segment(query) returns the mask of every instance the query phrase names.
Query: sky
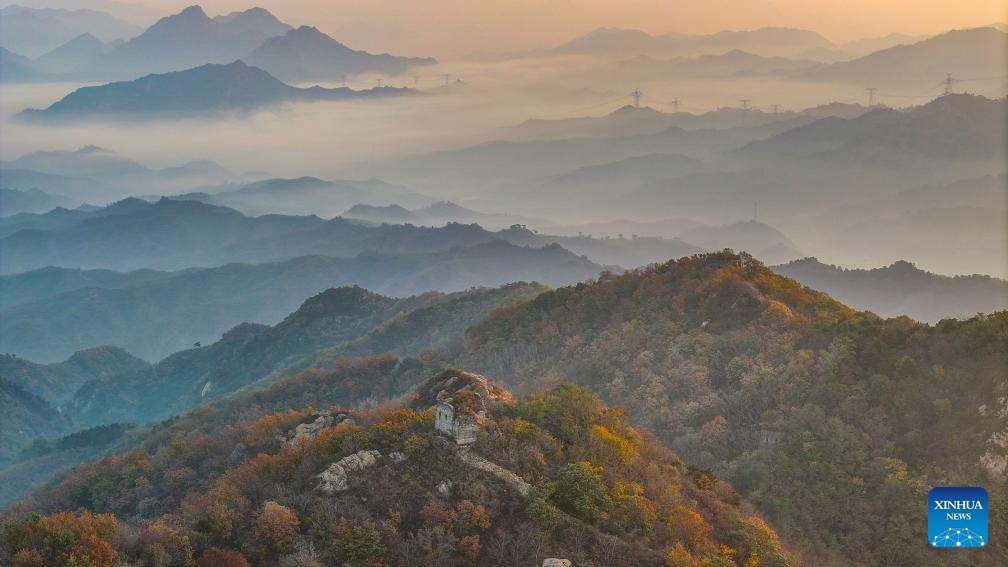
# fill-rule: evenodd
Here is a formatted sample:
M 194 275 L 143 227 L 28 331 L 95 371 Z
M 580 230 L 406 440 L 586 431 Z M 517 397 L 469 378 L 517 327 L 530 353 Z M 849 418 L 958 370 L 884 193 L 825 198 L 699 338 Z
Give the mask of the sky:
M 311 24 L 357 47 L 446 57 L 478 52 L 498 52 L 552 46 L 601 26 L 636 28 L 652 33 L 707 33 L 728 29 L 750 29 L 766 26 L 796 27 L 815 30 L 837 43 L 896 32 L 916 35 L 937 33 L 952 28 L 978 26 L 1008 20 L 1008 2 L 1000 0 L 506 0 L 204 0 L 200 3 L 211 16 L 260 4 L 293 25 Z M 148 7 L 147 18 L 177 10 L 198 0 L 4 0 L 8 3 L 56 6 L 78 6 L 117 11 L 115 4 Z M 121 11 L 136 17 L 137 10 Z

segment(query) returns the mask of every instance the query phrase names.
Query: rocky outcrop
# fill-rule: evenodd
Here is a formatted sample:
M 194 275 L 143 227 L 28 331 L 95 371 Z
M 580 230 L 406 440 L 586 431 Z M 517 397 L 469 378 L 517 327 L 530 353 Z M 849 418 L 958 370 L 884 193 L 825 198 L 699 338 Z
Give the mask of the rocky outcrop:
M 324 471 L 317 476 L 319 483 L 315 489 L 326 494 L 333 494 L 347 490 L 349 487 L 350 473 L 357 472 L 377 465 L 382 455 L 377 450 L 363 450 L 346 457 L 337 462 L 333 463 Z
M 461 452 L 458 457 L 468 466 L 490 473 L 501 480 L 507 485 L 518 492 L 523 497 L 527 497 L 531 490 L 531 485 L 515 473 L 502 467 L 479 456 L 468 452 Z
M 347 415 L 343 413 L 335 414 L 335 415 L 330 412 L 321 412 L 313 421 L 299 424 L 285 435 L 281 439 L 286 446 L 302 446 L 308 441 L 314 439 L 319 432 L 337 425 L 348 421 Z
M 549 558 L 545 558 L 542 564 L 542 567 L 572 567 L 572 562 L 567 559 Z

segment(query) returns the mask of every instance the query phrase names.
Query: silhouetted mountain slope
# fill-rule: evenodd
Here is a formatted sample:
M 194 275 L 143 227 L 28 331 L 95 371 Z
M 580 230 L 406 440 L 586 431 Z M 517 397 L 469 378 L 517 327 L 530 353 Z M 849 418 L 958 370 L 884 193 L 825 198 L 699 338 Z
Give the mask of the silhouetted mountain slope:
M 148 167 L 112 150 L 90 145 L 72 151 L 62 150 L 33 152 L 3 163 L 0 178 L 5 186 L 21 189 L 37 188 L 46 191 L 68 195 L 83 201 L 91 200 L 102 203 L 135 195 L 138 187 L 169 194 L 195 186 L 220 184 L 240 176 L 214 162 L 205 160 L 194 160 L 181 165 L 157 169 Z
M 26 57 L 0 46 L 0 82 L 30 82 L 39 79 L 41 74 L 32 61 Z
M 4 258 L 0 272 L 15 273 L 51 266 L 129 270 L 145 268 L 180 269 L 190 266 L 213 266 L 235 262 L 262 262 L 316 254 L 348 258 L 364 252 L 395 255 L 436 253 L 501 240 L 520 246 L 544 247 L 554 243 L 603 265 L 635 266 L 696 251 L 695 247 L 681 241 L 660 239 L 610 240 L 541 235 L 519 226 L 493 233 L 476 225 L 450 224 L 437 228 L 406 225 L 370 226 L 340 218 L 327 221 L 319 218 L 270 215 L 247 217 L 234 210 L 193 201 L 165 199 L 150 204 L 136 199 L 120 202 L 100 211 L 66 213 L 18 217 L 20 231 L 0 239 L 0 251 Z M 44 219 L 54 230 L 30 228 Z
M 347 260 L 323 256 L 307 256 L 281 262 L 254 265 L 232 264 L 210 269 L 191 269 L 176 273 L 145 271 L 128 273 L 50 269 L 0 278 L 0 287 L 7 301 L 23 301 L 0 311 L 0 352 L 11 352 L 34 360 L 55 361 L 78 349 L 107 344 L 116 344 L 152 361 L 198 342 L 208 343 L 218 338 L 224 331 L 241 322 L 274 324 L 299 306 L 304 299 L 333 286 L 358 284 L 379 292 L 402 296 L 434 290 L 449 292 L 480 286 L 495 286 L 514 281 L 539 281 L 552 286 L 571 284 L 597 275 L 604 268 L 555 245 L 539 249 L 518 247 L 501 241 L 430 254 L 392 255 L 364 254 Z
M 59 119 L 116 116 L 135 118 L 154 117 L 160 115 L 185 115 L 209 113 L 227 110 L 248 110 L 283 103 L 382 97 L 410 94 L 407 88 L 379 87 L 364 91 L 356 91 L 346 88 L 329 89 L 318 87 L 298 88 L 285 84 L 263 70 L 236 61 L 229 64 L 209 64 L 181 71 L 149 75 L 132 81 L 112 83 L 94 87 L 82 87 L 43 110 L 27 109 L 17 116 L 24 119 Z
M 58 207 L 45 213 L 21 213 L 4 218 L 5 222 L 0 229 L 0 235 L 7 236 L 22 231 L 59 231 L 75 227 L 89 221 L 111 217 L 125 216 L 141 212 L 148 205 L 145 201 L 134 198 L 128 198 L 105 207 L 95 209 L 81 208 L 69 209 Z
M 978 313 L 990 313 L 1008 309 L 1008 281 L 981 275 L 948 277 L 926 272 L 907 262 L 897 262 L 889 266 L 869 270 L 859 269 L 845 269 L 838 266 L 822 264 L 814 258 L 807 258 L 771 268 L 776 272 L 798 281 L 805 285 L 825 292 L 846 304 L 887 317 L 905 315 L 919 321 L 934 323 L 949 317 L 969 318 Z
M 209 346 L 178 352 L 149 368 L 92 381 L 81 388 L 67 411 L 80 423 L 90 425 L 128 421 L 141 422 L 163 419 L 195 407 L 204 402 L 227 394 L 294 363 L 299 359 L 323 349 L 358 339 L 395 317 L 423 307 L 436 306 L 458 298 L 434 293 L 402 299 L 388 298 L 355 287 L 329 289 L 309 299 L 296 311 L 272 327 L 242 324 L 224 334 L 223 338 Z M 527 285 L 505 287 L 503 294 L 492 290 L 469 292 L 481 297 L 485 307 L 470 318 L 469 322 L 493 308 L 485 303 L 503 305 L 528 296 Z M 449 328 L 450 319 L 442 324 L 442 332 L 461 339 L 462 328 L 456 323 Z
M 347 169 L 343 176 L 354 178 L 380 177 L 389 182 L 403 184 L 429 195 L 470 194 L 476 189 L 481 200 L 477 206 L 487 210 L 513 210 L 524 201 L 513 197 L 516 192 L 540 193 L 539 185 L 550 178 L 568 173 L 578 168 L 603 164 L 638 156 L 658 154 L 677 154 L 693 158 L 703 158 L 739 147 L 752 140 L 762 139 L 788 129 L 783 127 L 777 130 L 744 129 L 726 130 L 719 129 L 687 130 L 676 128 L 665 129 L 656 134 L 594 138 L 588 137 L 552 140 L 514 141 L 496 140 L 460 149 L 409 155 L 403 157 L 359 164 Z M 525 214 L 535 217 L 536 201 L 530 200 Z
M 116 374 L 139 370 L 150 366 L 146 362 L 117 347 L 106 346 L 92 348 L 76 352 L 65 361 L 49 364 L 36 364 L 25 359 L 7 355 L 0 356 L 0 376 L 55 406 L 61 406 L 70 400 L 82 384 L 91 380 L 106 378 Z
M 430 198 L 412 192 L 404 187 L 385 183 L 377 179 L 361 180 L 323 180 L 312 176 L 293 179 L 268 179 L 240 185 L 231 185 L 207 188 L 197 193 L 185 193 L 171 198 L 197 200 L 216 205 L 231 207 L 248 215 L 277 214 L 297 215 L 314 214 L 327 217 L 337 216 L 351 206 L 358 203 L 381 205 L 399 203 L 409 206 L 420 206 L 431 202 Z
M 639 55 L 662 56 L 683 56 L 725 52 L 731 50 L 742 50 L 765 56 L 812 57 L 830 53 L 836 50 L 836 46 L 816 32 L 791 28 L 765 27 L 760 29 L 739 31 L 722 31 L 706 35 L 695 35 L 671 33 L 655 36 L 635 29 L 601 28 L 556 47 L 537 51 L 532 54 L 539 55 L 563 55 L 574 54 L 615 57 Z
M 341 364 L 341 358 L 371 356 L 392 352 L 400 356 L 416 356 L 430 349 L 452 349 L 460 346 L 466 329 L 481 320 L 494 309 L 532 299 L 548 289 L 542 285 L 519 282 L 492 289 L 481 289 L 453 294 L 428 306 L 422 306 L 393 317 L 368 333 L 356 339 L 312 353 L 297 360 L 282 369 L 246 386 L 244 390 L 251 392 L 295 375 L 307 369 L 319 369 L 327 371 Z
M 867 55 L 879 51 L 900 45 L 907 45 L 919 42 L 928 38 L 926 35 L 911 35 L 895 32 L 884 36 L 864 38 L 847 42 L 840 45 L 841 50 L 860 56 Z
M 313 27 L 302 26 L 281 36 L 269 38 L 242 59 L 249 64 L 263 69 L 282 80 L 290 82 L 323 81 L 337 81 L 352 75 L 369 72 L 396 75 L 406 72 L 410 67 L 436 64 L 433 58 L 418 58 L 400 57 L 387 54 L 373 54 L 352 49 Z
M 0 165 L 0 182 L 5 188 L 23 191 L 40 190 L 50 194 L 69 195 L 79 201 L 85 201 L 101 193 L 100 183 L 93 180 L 83 178 L 49 174 L 27 169 L 12 168 L 5 165 Z
M 208 252 L 245 242 L 252 238 L 270 238 L 278 234 L 325 224 L 323 220 L 311 217 L 246 217 L 231 209 L 215 207 L 192 201 L 175 201 L 164 199 L 153 204 L 135 199 L 120 202 L 94 213 L 82 213 L 83 220 L 57 231 L 26 229 L 1 239 L 0 244 L 4 257 L 3 270 L 7 273 L 29 270 L 44 266 L 135 268 L 154 266 L 175 269 L 204 263 Z
M 118 47 L 101 60 L 100 65 L 94 71 L 97 76 L 121 78 L 153 73 L 176 71 L 210 63 L 228 63 L 244 56 L 270 37 L 284 34 L 291 28 L 264 9 L 258 8 L 211 18 L 198 6 L 190 6 L 179 13 L 162 18 L 141 34 Z
M 397 203 L 385 206 L 377 206 L 359 203 L 348 209 L 339 216 L 346 218 L 360 219 L 379 224 L 414 224 L 426 226 L 441 226 L 452 222 L 465 224 L 474 223 L 489 229 L 503 229 L 517 224 L 537 226 L 541 231 L 544 226 L 555 226 L 548 221 L 507 214 L 479 212 L 448 201 L 440 201 L 426 206 L 410 210 Z
M 566 385 L 515 403 L 505 391 L 483 377 L 456 370 L 426 370 L 420 362 L 381 357 L 350 362 L 332 374 L 315 378 L 314 409 L 277 409 L 301 402 L 297 388 L 282 386 L 164 424 L 145 437 L 133 453 L 77 469 L 61 481 L 36 492 L 26 507 L 46 513 L 69 509 L 108 513 L 143 526 L 169 515 L 179 519 L 178 528 L 156 528 L 192 545 L 190 553 L 213 565 L 221 557 L 244 557 L 235 551 L 205 550 L 212 545 L 241 551 L 259 565 L 278 564 L 297 547 L 313 547 L 326 563 L 400 563 L 401 554 L 429 553 L 448 562 L 458 556 L 479 565 L 541 564 L 548 555 L 619 567 L 666 564 L 666 557 L 690 563 L 721 558 L 728 549 L 755 564 L 787 565 L 794 562 L 770 527 L 747 512 L 732 490 L 707 472 L 694 468 L 627 424 L 625 413 L 576 388 Z M 478 424 L 482 431 L 472 448 L 464 452 L 434 429 L 434 410 L 420 399 L 400 408 L 350 411 L 329 402 L 349 400 L 333 388 L 352 383 L 375 389 L 392 388 L 403 392 L 428 380 L 434 385 L 420 387 L 453 399 L 458 406 L 482 392 L 487 414 Z M 263 518 L 270 518 L 288 543 L 268 548 L 258 542 L 270 539 Z M 214 518 L 227 518 L 228 535 L 205 536 L 219 524 Z M 15 515 L 4 518 L 18 535 L 25 521 Z M 120 546 L 121 558 L 142 558 L 147 554 Z M 341 512 L 330 520 L 322 510 L 334 506 Z M 287 444 L 285 437 L 294 430 L 306 432 Z M 151 528 L 139 527 L 139 538 L 147 538 Z M 249 513 L 237 513 L 239 502 Z
M 38 213 L 46 211 L 62 206 L 71 206 L 74 202 L 70 199 L 62 195 L 52 194 L 35 189 L 31 189 L 24 191 L 0 186 L 0 217 L 12 215 L 25 212 L 30 213 Z
M 949 94 L 917 107 L 904 111 L 880 108 L 853 119 L 825 118 L 777 135 L 766 140 L 752 142 L 740 151 L 741 155 L 752 158 L 807 154 L 863 153 L 880 151 L 960 160 L 971 159 L 989 160 L 1002 158 L 1001 146 L 1005 136 L 1005 125 L 1008 121 L 1008 104 L 1005 99 L 990 99 L 980 96 L 960 94 Z
M 55 437 L 67 433 L 71 426 L 70 421 L 44 400 L 28 392 L 18 385 L 0 375 L 0 464 L 15 457 L 23 447 L 36 438 Z
M 945 74 L 951 72 L 954 78 L 975 79 L 995 78 L 1002 75 L 1008 59 L 1008 34 L 988 27 L 952 31 L 908 45 L 898 45 L 849 61 L 835 63 L 795 74 L 796 79 L 855 83 L 859 85 L 869 84 L 881 89 L 913 89 L 910 93 L 901 91 L 894 94 L 940 94 Z M 986 92 L 994 86 L 994 93 L 1003 90 L 996 82 L 986 84 L 978 82 L 964 83 L 962 87 L 971 92 Z M 895 102 L 880 96 L 889 103 Z
M 34 63 L 41 72 L 62 76 L 78 76 L 96 62 L 103 55 L 114 49 L 116 44 L 106 44 L 90 33 L 83 33 L 39 57 Z
M 679 80 L 714 79 L 744 79 L 754 77 L 778 77 L 787 73 L 818 66 L 819 62 L 808 59 L 794 59 L 786 57 L 767 57 L 758 55 L 739 49 L 733 49 L 722 53 L 706 54 L 691 58 L 679 57 L 668 59 L 658 59 L 643 55 L 614 63 L 610 71 L 616 76 L 627 79 L 645 80 L 656 75 L 673 75 Z
M 758 109 L 724 108 L 699 114 L 684 112 L 664 112 L 648 107 L 639 108 L 627 105 L 601 117 L 579 117 L 549 120 L 531 119 L 507 131 L 508 138 L 527 140 L 550 140 L 585 137 L 596 138 L 656 134 L 670 128 L 682 128 L 688 130 L 743 128 L 752 128 L 774 124 L 786 125 L 781 131 L 820 118 L 831 116 L 853 118 L 862 115 L 866 109 L 860 105 L 854 104 L 833 103 L 800 111 L 768 112 Z
M 515 391 L 534 391 L 554 381 L 572 380 L 623 406 L 634 420 L 656 431 L 675 451 L 725 476 L 809 556 L 841 564 L 871 564 L 886 553 L 907 565 L 941 565 L 945 559 L 917 543 L 925 521 L 916 504 L 932 486 L 984 484 L 1001 503 L 1007 490 L 1002 478 L 1006 459 L 1000 436 L 1005 424 L 1003 370 L 1007 363 L 1008 312 L 929 326 L 904 318 L 886 320 L 853 310 L 776 274 L 744 256 L 721 253 L 688 258 L 592 283 L 544 293 L 532 301 L 497 311 L 467 332 L 467 347 L 453 363 L 496 377 Z M 898 532 L 870 529 L 860 519 L 878 516 L 907 527 Z M 994 566 L 1004 554 L 1003 549 L 980 561 Z
M 140 29 L 133 25 L 104 12 L 93 10 L 69 10 L 54 8 L 35 8 L 20 6 L 15 4 L 0 8 L 0 43 L 5 48 L 32 57 L 38 57 L 63 44 L 85 33 L 95 36 L 102 41 L 125 39 L 138 33 Z M 5 81 L 10 78 L 7 74 L 8 69 L 4 68 L 3 73 Z

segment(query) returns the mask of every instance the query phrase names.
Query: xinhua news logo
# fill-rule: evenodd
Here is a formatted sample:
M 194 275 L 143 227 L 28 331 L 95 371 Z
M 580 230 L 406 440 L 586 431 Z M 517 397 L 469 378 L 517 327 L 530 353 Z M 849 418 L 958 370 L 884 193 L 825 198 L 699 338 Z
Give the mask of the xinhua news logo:
M 929 491 L 928 534 L 929 542 L 932 547 L 984 547 L 988 540 L 988 495 L 985 489 L 978 487 L 939 487 Z

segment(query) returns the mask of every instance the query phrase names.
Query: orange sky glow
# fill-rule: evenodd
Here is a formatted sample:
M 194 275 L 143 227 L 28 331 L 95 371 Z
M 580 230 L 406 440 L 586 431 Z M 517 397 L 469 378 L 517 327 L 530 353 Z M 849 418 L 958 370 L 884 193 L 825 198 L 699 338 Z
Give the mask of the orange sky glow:
M 706 33 L 727 29 L 750 29 L 765 26 L 798 27 L 817 31 L 833 41 L 841 42 L 891 33 L 930 34 L 954 28 L 978 26 L 1008 20 L 1008 3 L 1004 0 L 769 0 L 331 0 L 205 0 L 200 4 L 212 15 L 260 4 L 294 25 L 313 24 L 329 34 L 349 36 L 363 48 L 420 51 L 443 56 L 482 51 L 506 51 L 554 45 L 598 27 L 633 27 L 657 34 L 665 32 Z M 133 0 L 165 11 L 174 10 L 199 0 Z

